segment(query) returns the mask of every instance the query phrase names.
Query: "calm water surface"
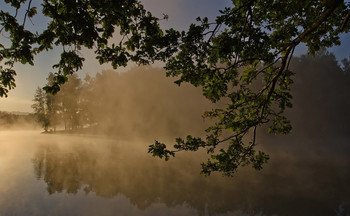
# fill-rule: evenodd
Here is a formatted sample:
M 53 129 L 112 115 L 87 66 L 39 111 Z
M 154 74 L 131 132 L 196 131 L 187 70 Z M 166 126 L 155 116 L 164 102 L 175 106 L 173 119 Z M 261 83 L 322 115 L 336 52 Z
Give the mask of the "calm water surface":
M 268 165 L 260 172 L 245 168 L 240 170 L 234 178 L 228 178 L 217 175 L 205 177 L 199 175 L 199 164 L 203 159 L 201 153 L 182 154 L 166 163 L 147 154 L 147 146 L 153 141 L 125 141 L 102 138 L 60 135 L 46 135 L 31 131 L 1 131 L 0 136 L 0 216 L 11 215 L 226 215 L 350 215 L 350 177 L 349 148 L 320 148 L 316 151 L 296 147 L 289 149 L 282 146 L 273 148 L 273 152 L 269 152 L 272 158 Z M 347 142 L 343 141 L 345 147 Z

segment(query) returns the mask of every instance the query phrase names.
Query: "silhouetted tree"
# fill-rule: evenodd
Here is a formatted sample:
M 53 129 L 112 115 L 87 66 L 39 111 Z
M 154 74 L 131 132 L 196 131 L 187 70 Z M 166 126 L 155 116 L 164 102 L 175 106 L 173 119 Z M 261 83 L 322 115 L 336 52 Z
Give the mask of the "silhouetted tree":
M 52 94 L 46 94 L 46 102 L 48 111 L 48 115 L 50 120 L 50 126 L 52 126 L 55 132 L 57 126 L 60 122 L 61 118 L 59 111 L 59 105 L 57 100 L 57 96 Z M 54 74 L 52 73 L 50 73 L 47 79 L 48 83 L 46 84 L 51 85 L 53 82 L 54 78 Z
M 93 80 L 90 75 L 86 75 L 83 81 L 81 81 L 79 103 L 80 110 L 79 113 L 79 121 L 81 125 L 86 125 L 90 126 L 97 122 L 95 120 L 91 109 L 90 108 L 95 102 L 91 96 L 91 95 L 93 91 L 91 88 L 91 84 Z
M 33 98 L 34 103 L 32 106 L 33 109 L 38 122 L 42 124 L 43 129 L 47 132 L 50 125 L 50 121 L 49 110 L 47 104 L 47 93 L 45 93 L 42 89 L 38 87 L 35 92 L 34 99 Z
M 63 121 L 64 126 L 65 130 L 78 129 L 81 125 L 80 119 L 82 114 L 81 99 L 80 95 L 82 86 L 82 80 L 75 75 L 72 75 L 69 80 L 69 81 L 62 85 L 61 90 L 58 94 L 54 95 L 50 95 L 48 98 L 48 102 L 50 102 L 50 117 L 58 121 Z M 48 79 L 52 81 L 52 74 L 50 74 Z
M 348 112 L 350 108 L 350 103 L 348 99 L 349 95 L 350 78 L 339 64 L 334 55 L 325 51 L 316 53 L 314 57 L 306 55 L 292 59 L 291 67 L 296 73 L 292 90 L 294 98 L 292 102 L 296 105 L 287 112 L 290 118 L 292 119 L 297 131 L 294 130 L 294 133 L 303 134 L 314 139 L 325 139 L 325 137 L 332 137 L 332 139 L 347 136 L 348 134 L 348 123 L 350 119 Z M 302 127 L 302 131 L 297 129 Z
M 69 80 L 69 81 L 64 84 L 61 89 L 61 90 L 57 96 L 59 98 L 61 106 L 61 110 L 65 124 L 65 129 L 75 129 L 79 127 L 80 125 L 79 118 L 81 110 L 79 104 L 80 106 L 80 97 L 81 81 L 76 75 L 72 75 Z

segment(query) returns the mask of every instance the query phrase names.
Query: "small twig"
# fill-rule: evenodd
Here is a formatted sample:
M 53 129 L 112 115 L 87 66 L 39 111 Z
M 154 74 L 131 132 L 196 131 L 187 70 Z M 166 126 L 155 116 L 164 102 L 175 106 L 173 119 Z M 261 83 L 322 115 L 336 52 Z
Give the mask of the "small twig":
M 288 62 L 286 68 L 288 71 L 290 63 L 294 53 L 295 47 L 295 45 L 292 49 Z
M 234 62 L 236 63 L 238 61 L 239 57 L 239 53 L 240 53 L 242 49 L 241 48 L 242 38 L 244 38 L 244 34 L 242 33 L 244 33 L 247 26 L 248 20 L 250 16 L 253 16 L 249 13 L 252 11 L 248 10 L 246 13 L 246 18 L 242 27 L 242 29 L 240 33 L 240 38 L 237 48 L 238 46 L 238 51 L 236 51 L 236 54 Z M 252 24 L 251 21 L 252 23 L 252 18 L 251 18 L 250 22 L 250 26 Z
M 119 45 L 120 44 L 121 47 L 122 45 L 122 44 L 124 40 L 124 39 L 127 35 L 127 33 L 124 33 L 123 38 L 122 36 L 122 40 L 121 38 Z
M 221 24 L 217 24 L 214 29 L 215 30 L 211 31 L 212 33 L 209 39 L 208 38 L 208 42 L 210 42 L 212 38 L 213 37 L 215 37 L 213 36 L 217 33 L 216 32 L 220 30 L 222 24 L 220 23 Z
M 20 8 L 16 8 L 15 14 L 14 18 L 17 18 L 18 13 L 19 9 Z
M 249 1 L 245 4 L 244 4 L 241 6 L 237 8 L 234 9 L 236 10 L 231 11 L 230 14 L 234 14 L 240 10 L 248 6 L 250 6 L 257 0 L 252 0 L 250 1 Z
M 341 26 L 340 27 L 340 31 L 343 32 L 346 26 L 347 25 L 350 18 L 350 12 L 349 10 L 345 17 L 343 21 Z
M 22 24 L 24 27 L 26 22 L 27 16 L 31 8 L 31 6 L 32 0 L 29 0 L 28 6 L 24 17 L 23 24 Z

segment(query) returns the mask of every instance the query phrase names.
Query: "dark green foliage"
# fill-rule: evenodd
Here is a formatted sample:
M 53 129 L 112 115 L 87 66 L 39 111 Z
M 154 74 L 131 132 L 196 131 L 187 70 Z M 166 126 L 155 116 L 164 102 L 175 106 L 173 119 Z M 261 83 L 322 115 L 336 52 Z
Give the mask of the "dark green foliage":
M 2 69 L 4 68 L 1 65 L 0 67 L 1 74 L 0 77 L 0 97 L 7 96 L 8 91 L 16 87 L 14 76 L 16 75 L 16 73 L 13 69 L 9 68 Z
M 167 150 L 166 149 L 166 145 L 157 141 L 155 141 L 155 144 L 151 146 L 148 152 L 148 153 L 152 153 L 153 156 L 157 156 L 161 158 L 164 158 L 167 162 L 169 160 L 170 156 L 174 156 L 175 155 L 174 152 Z
M 127 62 L 132 61 L 142 64 L 148 64 L 156 60 L 164 60 L 177 50 L 172 45 L 176 44 L 179 33 L 173 30 L 168 30 L 164 33 L 160 28 L 158 23 L 159 19 L 153 16 L 143 8 L 139 1 L 135 0 L 120 1 L 108 0 L 86 0 L 72 1 L 68 0 L 62 1 L 51 0 L 42 2 L 41 14 L 51 19 L 42 32 L 32 32 L 30 28 L 26 26 L 26 21 L 31 19 L 38 12 L 36 7 L 31 6 L 33 0 L 25 0 L 21 1 L 5 1 L 8 11 L 1 8 L 0 15 L 0 34 L 9 33 L 10 46 L 0 45 L 0 61 L 4 61 L 8 68 L 1 68 L 1 78 L 6 76 L 14 78 L 15 74 L 7 72 L 16 62 L 33 64 L 33 57 L 44 50 L 51 50 L 54 46 L 63 48 L 60 61 L 52 67 L 59 69 L 53 83 L 44 90 L 54 93 L 58 92 L 61 85 L 67 81 L 67 76 L 81 69 L 84 60 L 79 51 L 84 47 L 91 49 L 94 48 L 100 63 L 110 62 L 114 68 L 121 66 L 126 66 Z M 7 96 L 8 89 L 15 87 L 4 80 L 0 80 L 0 96 Z M 118 33 L 123 37 L 118 43 L 112 43 L 108 41 L 116 34 L 113 33 Z M 18 14 L 24 12 L 24 17 L 20 20 Z

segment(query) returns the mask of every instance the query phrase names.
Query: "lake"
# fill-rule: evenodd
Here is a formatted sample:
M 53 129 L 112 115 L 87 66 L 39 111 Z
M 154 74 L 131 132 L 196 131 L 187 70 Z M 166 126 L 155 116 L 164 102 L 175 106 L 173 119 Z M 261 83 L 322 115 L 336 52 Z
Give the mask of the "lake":
M 272 158 L 262 171 L 255 171 L 249 167 L 241 168 L 233 178 L 224 177 L 219 174 L 206 177 L 200 175 L 200 162 L 206 159 L 202 152 L 179 154 L 168 162 L 147 155 L 147 148 L 153 141 L 145 141 L 134 139 L 126 140 L 111 138 L 87 136 L 42 134 L 38 131 L 0 131 L 0 215 L 162 215 L 220 215 L 224 216 L 251 215 L 350 215 L 350 166 L 348 140 L 344 139 L 323 141 L 303 140 L 290 139 L 289 143 L 281 141 L 285 138 L 277 137 L 272 144 L 266 145 L 266 149 Z

